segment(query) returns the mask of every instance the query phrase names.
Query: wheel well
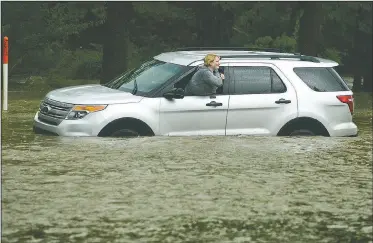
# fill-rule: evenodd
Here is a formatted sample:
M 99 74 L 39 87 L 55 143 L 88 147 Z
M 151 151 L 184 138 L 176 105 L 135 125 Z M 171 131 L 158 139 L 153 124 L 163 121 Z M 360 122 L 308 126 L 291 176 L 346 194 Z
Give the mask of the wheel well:
M 154 136 L 154 133 L 152 129 L 144 122 L 138 119 L 134 118 L 122 118 L 115 120 L 106 125 L 99 133 L 98 136 L 102 137 L 107 136 L 108 136 L 118 129 L 123 128 L 130 128 L 136 130 L 140 135 L 141 136 Z
M 277 135 L 280 136 L 286 136 L 290 135 L 291 132 L 298 129 L 308 129 L 315 133 L 317 135 L 326 136 L 330 136 L 329 132 L 327 130 L 323 124 L 317 120 L 309 117 L 300 117 L 292 120 L 285 124 L 280 130 Z

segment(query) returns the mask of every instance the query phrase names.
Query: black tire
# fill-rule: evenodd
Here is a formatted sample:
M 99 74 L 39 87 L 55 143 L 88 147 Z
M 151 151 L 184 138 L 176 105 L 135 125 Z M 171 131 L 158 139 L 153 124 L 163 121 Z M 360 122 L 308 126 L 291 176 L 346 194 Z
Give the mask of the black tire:
M 111 133 L 110 133 L 109 137 L 139 137 L 140 135 L 141 134 L 134 129 L 130 128 L 124 128 L 116 130 Z
M 297 129 L 295 130 L 291 132 L 290 132 L 289 136 L 316 136 L 316 134 L 312 131 L 308 129 Z
M 149 126 L 143 122 L 139 120 L 128 118 L 126 119 L 118 119 L 112 122 L 107 125 L 99 132 L 98 136 L 101 137 L 137 137 L 150 136 L 154 136 L 153 132 Z

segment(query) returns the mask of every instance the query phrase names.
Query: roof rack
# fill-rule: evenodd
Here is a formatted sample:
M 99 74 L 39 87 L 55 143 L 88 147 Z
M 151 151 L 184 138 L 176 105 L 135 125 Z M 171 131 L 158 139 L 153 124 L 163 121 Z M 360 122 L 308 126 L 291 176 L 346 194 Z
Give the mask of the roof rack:
M 228 58 L 263 58 L 278 59 L 276 60 L 283 59 L 298 59 L 301 61 L 307 61 L 316 63 L 320 63 L 320 60 L 316 58 L 311 56 L 307 56 L 298 54 L 293 54 L 295 55 L 221 55 L 221 58 L 227 59 Z
M 225 50 L 244 51 L 258 51 L 267 52 L 271 52 L 288 53 L 283 50 L 274 48 L 260 48 L 242 47 L 185 47 L 183 48 L 177 48 L 176 51 L 187 51 L 206 50 Z

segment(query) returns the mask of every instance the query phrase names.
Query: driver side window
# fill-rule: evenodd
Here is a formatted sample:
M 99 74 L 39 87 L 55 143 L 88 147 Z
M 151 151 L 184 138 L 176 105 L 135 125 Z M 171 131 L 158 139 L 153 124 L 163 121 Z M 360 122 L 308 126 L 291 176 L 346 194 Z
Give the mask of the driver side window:
M 174 84 L 174 88 L 182 88 L 184 91 L 187 85 L 190 81 L 193 75 L 195 74 L 196 70 L 195 70 L 193 71 L 192 72 L 188 74 L 176 83 Z
M 226 67 L 221 66 L 218 71 L 224 73 L 225 77 L 225 79 L 223 82 L 223 86 L 219 87 L 216 91 L 216 95 L 226 95 L 230 93 L 228 91 L 229 87 L 229 76 L 230 76 L 227 71 L 229 69 Z M 190 81 L 193 76 L 196 72 L 198 70 L 194 70 L 194 71 L 184 77 L 176 83 L 175 83 L 173 87 L 176 88 L 181 88 L 185 91 L 185 89 L 187 85 Z M 183 94 L 186 96 L 193 96 L 191 95 L 186 92 Z

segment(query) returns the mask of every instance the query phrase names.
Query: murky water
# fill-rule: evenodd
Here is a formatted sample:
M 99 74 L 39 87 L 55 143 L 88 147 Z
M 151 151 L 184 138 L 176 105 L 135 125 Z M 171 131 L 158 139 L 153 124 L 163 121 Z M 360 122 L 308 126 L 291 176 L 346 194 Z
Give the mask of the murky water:
M 76 138 L 35 136 L 31 131 L 32 118 L 39 102 L 16 99 L 10 101 L 9 113 L 3 113 L 2 180 L 2 242 L 320 242 L 372 242 L 372 112 L 369 105 L 357 110 L 356 121 L 362 133 L 358 138 L 290 138 L 268 137 L 159 137 L 131 139 Z

